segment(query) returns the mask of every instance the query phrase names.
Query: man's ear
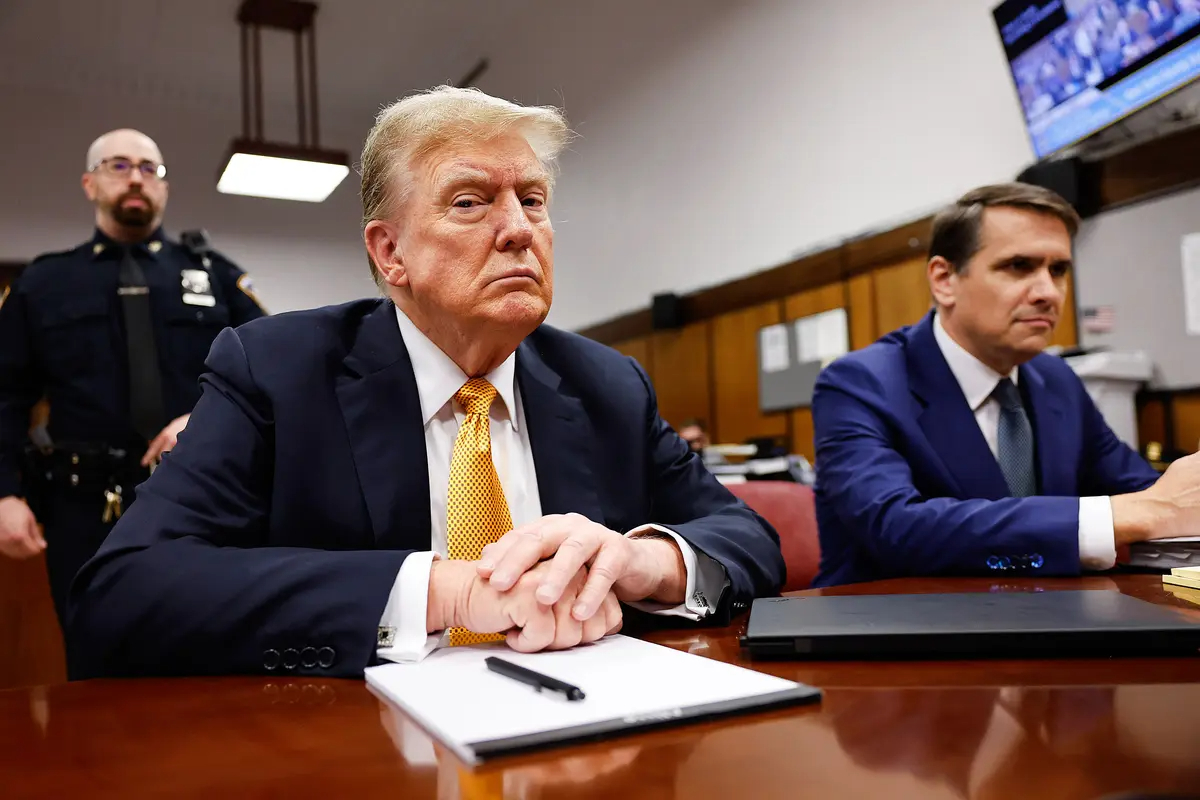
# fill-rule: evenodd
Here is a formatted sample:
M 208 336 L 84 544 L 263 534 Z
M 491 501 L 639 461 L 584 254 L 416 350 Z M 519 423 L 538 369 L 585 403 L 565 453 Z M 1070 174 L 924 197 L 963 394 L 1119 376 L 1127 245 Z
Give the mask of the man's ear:
M 927 264 L 927 273 L 931 294 L 936 304 L 941 307 L 951 308 L 955 305 L 957 286 L 959 276 L 954 267 L 948 260 L 941 256 L 934 256 Z
M 94 202 L 96 198 L 96 190 L 93 173 L 89 172 L 84 172 L 81 178 L 81 185 L 88 200 Z
M 392 286 L 402 286 L 407 284 L 407 275 L 399 243 L 397 226 L 391 223 L 379 220 L 371 220 L 364 228 L 364 242 L 368 253 L 385 282 Z

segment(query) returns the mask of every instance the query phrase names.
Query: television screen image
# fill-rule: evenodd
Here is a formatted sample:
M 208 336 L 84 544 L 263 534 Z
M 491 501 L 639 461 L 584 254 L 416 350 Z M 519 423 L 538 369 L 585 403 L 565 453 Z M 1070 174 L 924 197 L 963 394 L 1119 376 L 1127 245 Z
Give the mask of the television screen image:
M 1036 158 L 1048 156 L 1116 122 L 1131 113 L 1192 81 L 1200 72 L 1200 0 L 1006 0 L 992 12 L 1005 49 Z

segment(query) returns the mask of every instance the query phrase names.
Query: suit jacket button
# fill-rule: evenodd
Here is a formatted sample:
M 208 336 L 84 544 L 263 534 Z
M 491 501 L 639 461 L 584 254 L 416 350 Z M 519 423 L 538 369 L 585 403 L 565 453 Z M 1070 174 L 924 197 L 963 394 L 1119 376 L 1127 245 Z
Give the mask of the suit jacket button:
M 319 666 L 326 669 L 330 668 L 334 664 L 336 656 L 334 649 L 327 646 L 320 648 L 317 652 L 317 657 Z
M 997 570 L 1001 568 L 1000 564 L 1000 560 L 997 556 L 993 555 L 988 557 L 987 562 L 986 562 L 989 569 Z
M 282 654 L 282 664 L 285 669 L 290 670 L 295 669 L 299 662 L 299 652 L 293 648 L 286 648 Z
M 268 671 L 276 669 L 279 665 L 280 661 L 280 653 L 274 649 L 266 649 L 264 653 L 263 667 Z
M 1029 565 L 1031 568 L 1038 569 L 1042 567 L 1044 563 L 1043 556 L 1035 553 L 1030 557 L 1029 561 Z
M 300 665 L 306 669 L 313 669 L 317 664 L 317 652 L 315 648 L 308 646 L 300 650 Z

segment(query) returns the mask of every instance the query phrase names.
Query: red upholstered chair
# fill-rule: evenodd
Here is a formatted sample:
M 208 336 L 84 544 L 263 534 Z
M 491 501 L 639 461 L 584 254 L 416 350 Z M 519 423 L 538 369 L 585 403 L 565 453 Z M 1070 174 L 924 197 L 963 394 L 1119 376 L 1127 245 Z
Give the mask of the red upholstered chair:
M 768 521 L 780 535 L 782 553 L 787 567 L 787 580 L 783 591 L 808 589 L 818 570 L 820 553 L 813 492 L 811 488 L 797 483 L 780 481 L 750 481 L 739 484 L 731 484 L 727 488 Z

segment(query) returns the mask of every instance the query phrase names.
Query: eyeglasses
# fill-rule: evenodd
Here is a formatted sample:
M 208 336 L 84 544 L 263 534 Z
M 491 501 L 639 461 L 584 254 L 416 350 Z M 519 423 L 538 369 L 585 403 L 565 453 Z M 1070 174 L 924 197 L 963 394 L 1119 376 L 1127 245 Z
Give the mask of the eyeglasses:
M 147 160 L 135 162 L 125 157 L 103 158 L 90 168 L 89 172 L 102 171 L 109 175 L 120 178 L 128 178 L 136 169 L 144 180 L 160 180 L 165 179 L 167 172 L 166 165 Z

